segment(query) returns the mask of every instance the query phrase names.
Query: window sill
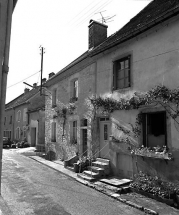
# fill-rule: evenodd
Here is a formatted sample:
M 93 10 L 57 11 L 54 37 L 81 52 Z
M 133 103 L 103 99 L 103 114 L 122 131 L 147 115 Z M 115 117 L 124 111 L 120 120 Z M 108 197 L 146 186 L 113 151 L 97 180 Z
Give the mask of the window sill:
M 144 158 L 144 157 L 157 159 L 168 160 L 173 160 L 173 157 L 171 157 L 170 153 L 163 153 L 157 152 L 159 153 L 155 152 L 140 152 L 137 150 L 135 150 L 134 153 L 135 155 L 140 156 Z
M 131 90 L 131 86 L 129 87 L 118 89 L 112 89 L 113 92 L 125 93 L 127 91 Z

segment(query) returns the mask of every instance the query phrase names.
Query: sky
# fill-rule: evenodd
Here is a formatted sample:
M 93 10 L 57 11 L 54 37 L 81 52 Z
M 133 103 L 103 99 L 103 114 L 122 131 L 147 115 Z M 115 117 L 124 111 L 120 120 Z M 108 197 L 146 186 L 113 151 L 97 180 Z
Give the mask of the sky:
M 48 78 L 48 74 L 52 72 L 56 73 L 62 69 L 79 56 L 88 50 L 88 30 L 89 20 L 92 19 L 101 22 L 101 12 L 103 17 L 114 17 L 108 20 L 109 22 L 105 23 L 108 27 L 108 36 L 109 36 L 117 31 L 128 22 L 148 4 L 152 1 L 150 0 L 18 0 L 12 18 L 11 39 L 10 48 L 9 69 L 7 85 L 6 100 L 6 104 L 24 92 L 25 87 L 29 87 L 22 82 L 25 82 L 31 85 L 34 83 L 40 84 L 40 75 L 41 63 L 40 46 L 44 47 L 45 51 L 43 63 L 43 78 Z

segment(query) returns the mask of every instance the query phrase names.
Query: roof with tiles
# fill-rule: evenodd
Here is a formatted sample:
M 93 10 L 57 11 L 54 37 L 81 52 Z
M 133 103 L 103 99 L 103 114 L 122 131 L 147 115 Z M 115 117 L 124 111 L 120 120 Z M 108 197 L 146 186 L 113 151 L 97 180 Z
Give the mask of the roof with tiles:
M 20 105 L 25 104 L 23 103 L 29 102 L 27 101 L 39 92 L 39 87 L 37 87 L 33 89 L 28 92 L 22 94 L 10 102 L 5 105 L 5 109 L 13 108 Z
M 28 107 L 28 111 L 31 112 L 39 110 L 41 110 L 45 109 L 45 95 L 40 96 L 40 93 L 39 95 L 34 97 L 31 99 L 30 98 L 30 103 Z
M 118 31 L 109 37 L 101 44 L 92 50 L 91 55 L 94 55 L 99 53 L 118 44 L 135 36 L 143 31 L 148 30 L 145 28 L 150 28 L 159 23 L 160 22 L 164 21 L 167 17 L 170 18 L 169 14 L 172 12 L 172 15 L 174 15 L 175 10 L 179 8 L 179 0 L 155 0 L 150 3 L 140 12 L 133 18 L 123 27 Z
M 151 2 L 141 11 L 134 17 L 124 26 L 118 31 L 110 36 L 102 43 L 90 51 L 87 51 L 80 56 L 64 68 L 54 75 L 51 79 L 53 79 L 57 76 L 89 56 L 93 56 L 114 46 L 130 39 L 140 34 L 148 29 L 153 27 L 164 20 L 169 18 L 174 15 L 175 15 L 175 11 L 175 10 L 179 9 L 179 0 L 154 0 Z M 179 10 L 176 12 L 178 15 L 179 11 Z M 169 14 L 172 13 L 172 15 Z

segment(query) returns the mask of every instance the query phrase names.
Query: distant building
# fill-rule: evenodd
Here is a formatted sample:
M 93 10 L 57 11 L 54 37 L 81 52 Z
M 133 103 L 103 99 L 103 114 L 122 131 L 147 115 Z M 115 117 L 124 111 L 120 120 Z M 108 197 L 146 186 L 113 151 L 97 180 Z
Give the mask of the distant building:
M 41 96 L 39 91 L 39 87 L 35 85 L 34 86 L 34 87 L 31 91 L 27 88 L 25 88 L 24 93 L 19 96 L 7 104 L 6 104 L 5 108 L 4 123 L 4 136 L 9 137 L 12 141 L 16 140 L 17 141 L 27 140 L 30 144 L 32 146 L 36 146 L 38 149 L 40 144 L 40 148 L 44 148 L 42 146 L 44 143 L 44 114 L 45 100 L 44 95 Z

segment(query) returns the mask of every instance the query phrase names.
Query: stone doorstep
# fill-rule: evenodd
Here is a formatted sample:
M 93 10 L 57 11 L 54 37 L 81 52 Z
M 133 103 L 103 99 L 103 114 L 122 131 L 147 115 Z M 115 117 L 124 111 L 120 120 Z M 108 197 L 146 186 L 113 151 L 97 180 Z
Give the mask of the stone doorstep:
M 125 186 L 130 184 L 131 181 L 132 183 L 132 180 L 126 179 L 119 179 L 115 178 L 111 178 L 109 179 L 101 179 L 100 181 L 109 185 L 117 187 Z
M 105 163 L 109 165 L 110 161 L 110 160 L 102 158 L 96 158 L 96 161 L 98 161 L 102 163 Z
M 87 176 L 95 178 L 99 178 L 100 176 L 100 174 L 98 173 L 96 173 L 92 171 L 85 170 L 84 172 L 83 170 L 83 174 L 87 175 Z
M 94 178 L 90 176 L 88 176 L 82 173 L 78 173 L 77 176 L 78 177 L 81 179 L 85 180 L 86 181 L 91 182 L 95 181 L 95 178 Z
M 94 166 L 89 166 L 88 169 L 90 172 L 92 168 L 93 173 L 94 172 L 99 173 L 104 172 L 104 169 L 99 167 Z

